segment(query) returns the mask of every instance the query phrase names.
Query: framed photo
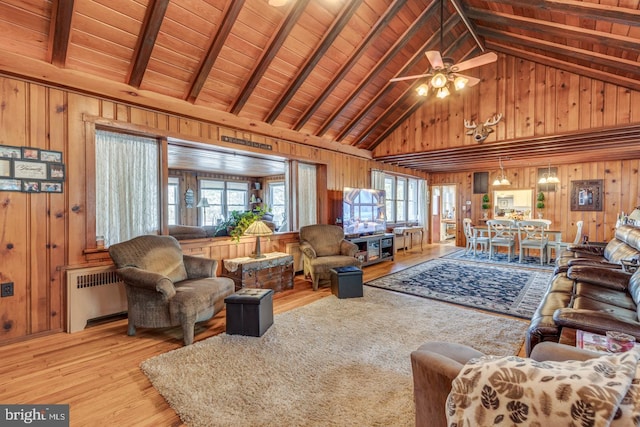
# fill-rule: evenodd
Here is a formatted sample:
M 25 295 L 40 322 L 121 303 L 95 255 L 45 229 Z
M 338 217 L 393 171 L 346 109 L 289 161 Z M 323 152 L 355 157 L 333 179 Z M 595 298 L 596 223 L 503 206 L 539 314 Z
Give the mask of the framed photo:
M 43 181 L 40 186 L 40 191 L 42 192 L 57 193 L 62 193 L 63 191 L 63 182 Z
M 583 181 L 571 181 L 571 197 L 570 201 L 571 207 L 571 211 L 603 211 L 603 180 L 585 180 Z
M 47 162 L 58 163 L 62 163 L 62 152 L 56 151 L 44 150 L 40 150 L 40 156 L 39 160 Z
M 40 155 L 39 157 L 40 150 L 36 148 L 24 147 L 22 147 L 22 157 L 23 159 L 34 160 L 40 160 Z
M 21 159 L 22 157 L 22 151 L 20 147 L 15 147 L 0 145 L 0 158 L 4 158 Z
M 12 161 L 8 159 L 0 159 L 0 177 L 13 177 L 12 172 Z
M 65 177 L 65 166 L 62 164 L 48 164 L 48 179 L 53 180 L 58 180 L 63 181 Z
M 36 192 L 40 192 L 40 181 L 24 180 L 22 182 L 22 191 L 32 193 Z
M 47 163 L 35 161 L 19 160 L 13 160 L 14 176 L 15 178 L 32 179 L 48 179 Z
M 21 191 L 21 181 L 16 179 L 0 179 L 0 191 Z

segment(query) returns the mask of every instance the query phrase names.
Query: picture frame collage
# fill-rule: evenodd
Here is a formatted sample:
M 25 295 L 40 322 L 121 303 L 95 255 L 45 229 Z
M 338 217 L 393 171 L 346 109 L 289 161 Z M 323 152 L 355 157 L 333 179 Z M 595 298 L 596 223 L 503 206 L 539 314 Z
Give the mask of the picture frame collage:
M 47 150 L 31 147 L 24 147 L 0 145 L 0 191 L 11 191 L 31 193 L 62 193 L 65 179 L 65 166 L 63 162 L 63 153 L 59 151 Z

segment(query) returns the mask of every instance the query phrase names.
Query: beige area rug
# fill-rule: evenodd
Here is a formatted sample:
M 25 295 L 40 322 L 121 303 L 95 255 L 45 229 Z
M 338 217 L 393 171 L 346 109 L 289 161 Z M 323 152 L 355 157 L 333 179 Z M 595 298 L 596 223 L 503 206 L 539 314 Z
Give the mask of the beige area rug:
M 410 353 L 427 340 L 441 340 L 465 343 L 489 354 L 502 355 L 516 354 L 522 344 L 527 323 L 516 319 L 495 316 L 431 300 L 364 286 L 364 298 L 342 299 L 331 296 L 303 307 L 276 316 L 272 327 L 260 338 L 221 334 L 201 342 L 160 355 L 143 362 L 140 367 L 185 423 L 194 426 L 411 426 L 415 423 Z

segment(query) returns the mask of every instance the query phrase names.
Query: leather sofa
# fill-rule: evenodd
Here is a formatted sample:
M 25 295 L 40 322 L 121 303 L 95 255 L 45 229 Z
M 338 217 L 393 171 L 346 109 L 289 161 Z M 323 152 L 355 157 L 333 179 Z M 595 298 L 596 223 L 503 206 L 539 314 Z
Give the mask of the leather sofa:
M 557 262 L 557 272 L 552 278 L 548 288 L 532 319 L 526 335 L 526 352 L 528 356 L 537 344 L 544 341 L 559 341 L 562 327 L 569 327 L 604 334 L 608 330 L 614 330 L 630 334 L 640 340 L 640 328 L 638 304 L 640 303 L 640 272 L 632 273 L 627 271 L 629 267 L 623 264 L 628 260 L 636 259 L 640 253 L 640 229 L 629 226 L 621 226 L 616 231 L 615 238 L 605 245 L 601 245 L 599 255 L 597 249 L 587 250 L 590 246 L 577 245 L 562 253 Z
M 622 260 L 629 260 L 640 256 L 640 228 L 628 225 L 624 225 L 617 228 L 613 239 L 607 243 L 595 243 L 580 245 L 572 245 L 566 250 L 561 253 L 556 260 L 555 269 L 556 274 L 567 271 L 571 266 L 578 265 L 597 265 L 605 267 L 620 268 Z

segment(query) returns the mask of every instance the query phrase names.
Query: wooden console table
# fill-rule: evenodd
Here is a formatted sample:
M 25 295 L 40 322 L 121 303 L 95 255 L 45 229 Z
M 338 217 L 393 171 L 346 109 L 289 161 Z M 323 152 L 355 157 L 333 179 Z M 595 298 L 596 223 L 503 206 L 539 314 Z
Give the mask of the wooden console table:
M 272 289 L 276 292 L 288 289 L 293 289 L 293 256 L 285 253 L 277 252 L 266 253 L 264 258 L 260 258 L 244 257 L 224 260 L 222 275 L 230 278 L 234 280 L 236 291 L 242 288 L 259 288 Z
M 394 234 L 403 236 L 403 246 L 406 254 L 407 250 L 407 243 L 406 241 L 409 237 L 409 248 L 412 249 L 413 247 L 413 234 L 420 234 L 420 245 L 421 253 L 423 250 L 424 228 L 420 226 L 413 226 L 411 227 L 395 227 L 393 230 Z

